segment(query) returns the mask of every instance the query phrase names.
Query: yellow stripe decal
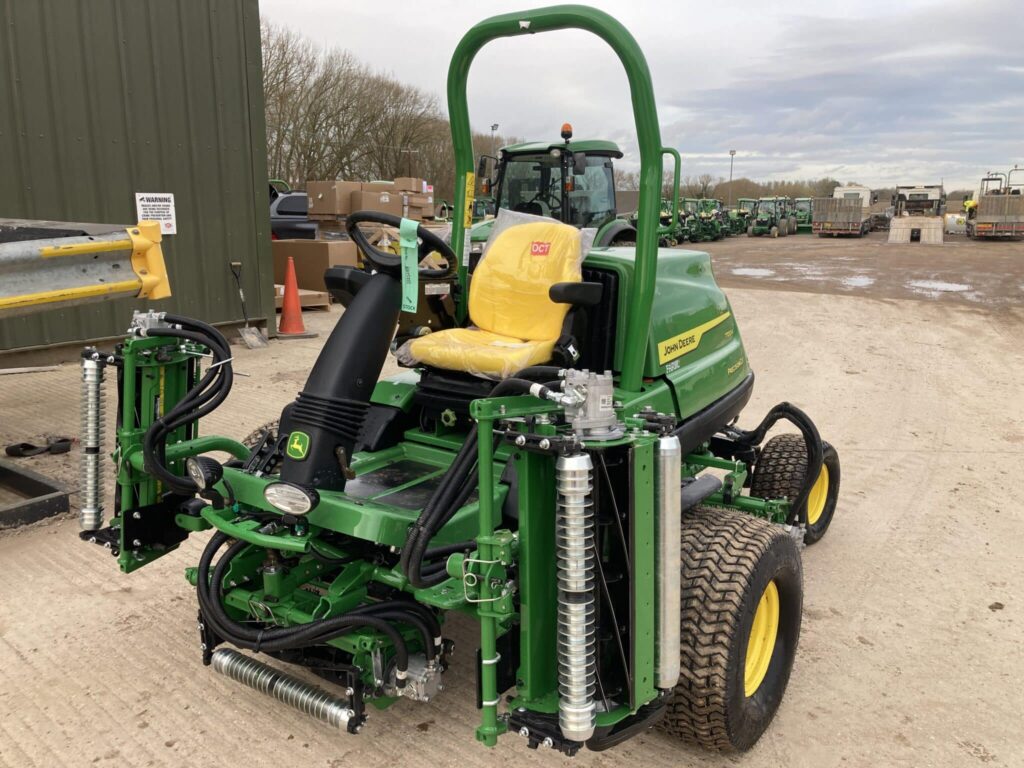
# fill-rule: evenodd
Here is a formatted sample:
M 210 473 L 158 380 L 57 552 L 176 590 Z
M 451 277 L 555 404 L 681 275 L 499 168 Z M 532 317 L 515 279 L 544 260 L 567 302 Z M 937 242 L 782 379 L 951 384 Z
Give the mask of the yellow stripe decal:
M 658 343 L 659 364 L 663 365 L 672 360 L 695 350 L 699 345 L 703 335 L 723 322 L 730 317 L 731 312 L 726 312 L 701 325 Z
M 141 280 L 130 280 L 113 283 L 107 283 L 73 288 L 69 288 L 19 295 L 7 298 L 0 297 L 0 310 L 39 305 L 57 302 L 63 302 L 96 297 L 111 294 L 127 293 L 138 294 L 142 286 Z
M 115 241 L 96 241 L 44 247 L 39 250 L 40 257 L 47 258 L 66 256 L 74 256 L 108 252 L 131 250 L 134 245 L 130 239 Z

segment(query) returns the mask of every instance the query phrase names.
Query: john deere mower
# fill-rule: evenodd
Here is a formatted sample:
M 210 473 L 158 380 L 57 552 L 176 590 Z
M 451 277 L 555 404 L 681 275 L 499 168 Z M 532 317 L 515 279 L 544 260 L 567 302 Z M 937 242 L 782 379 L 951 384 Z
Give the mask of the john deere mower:
M 651 81 L 643 53 L 628 31 L 603 12 L 579 6 L 561 6 L 493 17 L 473 27 L 457 46 L 448 74 L 448 99 L 456 165 L 456 208 L 450 244 L 414 222 L 375 212 L 354 213 L 347 230 L 365 255 L 366 269 L 331 267 L 325 283 L 346 307 L 297 397 L 283 409 L 277 428 L 260 429 L 250 444 L 201 433 L 201 421 L 230 396 L 233 353 L 219 331 L 199 320 L 162 312 L 136 313 L 127 337 L 111 351 L 84 350 L 82 370 L 85 464 L 82 537 L 107 547 L 127 573 L 172 553 L 190 534 L 204 537 L 202 557 L 185 572 L 198 597 L 197 659 L 244 687 L 241 697 L 267 696 L 267 710 L 238 724 L 262 740 L 277 727 L 271 698 L 354 735 L 368 722 L 370 705 L 413 716 L 422 702 L 472 693 L 445 684 L 454 658 L 444 619 L 456 611 L 479 624 L 479 643 L 458 660 L 476 671 L 477 740 L 490 747 L 506 732 L 566 754 L 609 748 L 653 726 L 708 749 L 744 750 L 756 742 L 781 704 L 799 640 L 803 589 L 801 547 L 823 537 L 834 515 L 840 480 L 839 458 L 799 407 L 782 402 L 748 430 L 738 424 L 755 382 L 729 302 L 715 282 L 707 253 L 657 248 L 662 149 Z M 640 215 L 635 248 L 587 248 L 583 231 L 554 219 L 534 216 L 497 225 L 470 282 L 466 262 L 475 173 L 465 87 L 473 56 L 491 40 L 568 28 L 588 30 L 611 45 L 628 74 L 640 156 Z M 111 506 L 102 493 L 103 381 L 114 377 L 119 401 L 114 458 L 117 487 Z M 375 249 L 361 227 L 398 226 L 402 254 Z M 390 347 L 411 367 L 395 379 L 377 381 Z M 304 668 L 324 681 L 315 687 L 286 669 Z M 797 432 L 764 439 L 782 420 Z M 403 322 L 413 310 L 431 323 Z

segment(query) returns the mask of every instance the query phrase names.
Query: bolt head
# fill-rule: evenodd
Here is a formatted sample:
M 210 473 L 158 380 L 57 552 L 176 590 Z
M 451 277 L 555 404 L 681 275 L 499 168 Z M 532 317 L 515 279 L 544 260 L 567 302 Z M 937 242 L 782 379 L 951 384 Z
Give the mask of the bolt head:
M 530 732 L 528 728 L 524 726 L 519 729 L 519 735 L 525 738 L 525 737 L 529 737 Z
M 542 743 L 544 747 L 551 748 L 553 747 L 553 740 L 549 737 L 545 737 L 545 738 Z

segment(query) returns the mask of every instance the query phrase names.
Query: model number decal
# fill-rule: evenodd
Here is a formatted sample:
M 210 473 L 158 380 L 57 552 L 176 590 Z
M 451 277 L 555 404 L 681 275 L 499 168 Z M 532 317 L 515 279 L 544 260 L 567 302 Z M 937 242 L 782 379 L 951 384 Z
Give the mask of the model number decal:
M 730 317 L 730 313 L 726 312 L 697 327 L 665 340 L 658 342 L 659 363 L 663 365 L 675 359 L 696 349 L 705 333 L 719 325 Z

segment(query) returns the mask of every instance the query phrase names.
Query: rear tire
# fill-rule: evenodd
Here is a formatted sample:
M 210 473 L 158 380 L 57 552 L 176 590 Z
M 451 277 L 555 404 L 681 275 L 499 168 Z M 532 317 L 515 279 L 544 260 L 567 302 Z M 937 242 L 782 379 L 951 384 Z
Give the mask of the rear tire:
M 242 440 L 243 445 L 254 450 L 262 439 L 264 432 L 271 431 L 271 439 L 275 438 L 277 434 L 279 426 L 279 418 L 268 422 L 254 430 Z
M 788 235 L 788 221 L 785 219 L 780 219 L 778 227 L 780 237 L 784 237 Z
M 795 499 L 801 490 L 807 470 L 807 456 L 804 438 L 798 434 L 784 434 L 772 438 L 763 447 L 753 471 L 750 489 L 751 496 L 767 499 Z M 807 545 L 815 543 L 824 536 L 833 518 L 837 502 L 841 478 L 839 457 L 834 447 L 825 442 L 823 446 L 823 468 L 818 480 L 817 494 L 813 489 L 808 501 L 808 523 L 804 540 Z M 792 524 L 797 521 L 799 510 L 793 509 L 788 522 Z
M 746 232 L 748 237 L 753 237 L 755 236 L 754 232 L 754 228 L 752 225 L 747 228 Z
M 769 231 L 769 233 L 772 238 L 776 238 L 780 236 L 780 231 L 778 226 L 772 226 Z
M 681 532 L 682 577 L 681 602 L 681 673 L 660 728 L 690 744 L 721 751 L 741 751 L 752 747 L 768 726 L 780 704 L 788 682 L 799 639 L 802 605 L 802 569 L 796 541 L 781 527 L 733 510 L 698 507 L 684 514 Z

